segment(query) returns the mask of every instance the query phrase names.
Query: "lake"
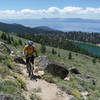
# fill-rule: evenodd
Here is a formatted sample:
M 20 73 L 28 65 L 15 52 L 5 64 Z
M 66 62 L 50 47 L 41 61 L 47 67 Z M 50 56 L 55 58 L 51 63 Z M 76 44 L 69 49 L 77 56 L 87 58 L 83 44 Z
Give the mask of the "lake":
M 75 42 L 74 43 L 74 44 L 83 48 L 88 51 L 88 52 L 94 54 L 92 55 L 100 56 L 100 47 L 98 46 L 93 45 L 85 43 Z

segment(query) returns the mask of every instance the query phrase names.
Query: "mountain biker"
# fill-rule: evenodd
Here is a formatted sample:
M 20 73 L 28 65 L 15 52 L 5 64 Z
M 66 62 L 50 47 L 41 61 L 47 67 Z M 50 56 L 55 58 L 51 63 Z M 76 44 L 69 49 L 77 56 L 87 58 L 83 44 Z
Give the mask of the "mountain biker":
M 33 45 L 33 41 L 30 41 L 29 39 L 28 44 L 29 45 L 25 45 L 23 51 L 23 55 L 27 56 L 26 57 L 26 65 L 27 71 L 28 73 L 28 69 L 29 57 L 31 57 L 33 65 L 34 63 L 34 52 L 36 56 L 38 56 L 37 53 L 36 47 Z

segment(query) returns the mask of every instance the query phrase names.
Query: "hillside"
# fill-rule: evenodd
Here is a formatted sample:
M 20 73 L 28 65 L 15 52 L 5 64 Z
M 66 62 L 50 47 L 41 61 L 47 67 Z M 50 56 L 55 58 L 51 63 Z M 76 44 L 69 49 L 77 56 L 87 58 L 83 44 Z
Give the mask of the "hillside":
M 100 34 L 98 33 L 93 32 L 91 33 L 87 32 L 75 31 L 69 32 L 65 32 L 57 30 L 47 27 L 47 25 L 45 24 L 46 26 L 41 26 L 35 27 L 33 28 L 24 26 L 20 24 L 14 24 L 0 23 L 0 29 L 1 31 L 10 32 L 14 34 L 21 35 L 23 36 L 23 34 L 26 35 L 34 35 L 32 36 L 36 35 L 40 35 L 40 34 L 45 36 L 45 35 L 56 37 L 60 37 L 65 39 L 66 41 L 66 39 L 76 41 L 86 42 L 96 44 L 100 44 Z
M 46 46 L 46 52 L 44 53 L 41 52 L 41 45 L 36 43 L 35 44 L 38 50 L 38 55 L 41 56 L 47 56 L 48 58 L 61 63 L 65 65 L 67 67 L 65 68 L 70 68 L 72 66 L 78 69 L 81 74 L 82 75 L 70 74 L 68 75 L 67 80 L 62 79 L 59 77 L 52 76 L 52 75 L 46 72 L 45 73 L 41 78 L 43 79 L 37 79 L 37 83 L 35 80 L 29 80 L 29 79 L 26 73 L 25 65 L 22 65 L 14 62 L 13 57 L 14 56 L 20 56 L 23 58 L 22 54 L 22 50 L 25 44 L 27 44 L 27 40 L 13 35 L 10 35 L 10 37 L 14 37 L 13 38 L 10 43 L 8 41 L 0 39 L 0 41 L 5 42 L 9 49 L 10 47 L 11 51 L 13 51 L 12 55 L 9 56 L 9 55 L 8 51 L 3 50 L 3 49 L 0 44 L 0 54 L 5 55 L 5 56 L 0 57 L 0 91 L 2 91 L 2 93 L 0 92 L 2 94 L 7 94 L 13 95 L 17 88 L 18 93 L 21 93 L 22 97 L 22 99 L 20 100 L 24 100 L 25 97 L 27 100 L 31 97 L 31 99 L 29 100 L 34 100 L 34 98 L 37 98 L 37 100 L 41 100 L 43 97 L 47 100 L 52 100 L 56 99 L 56 95 L 59 100 L 63 100 L 61 99 L 66 96 L 65 95 L 66 93 L 67 97 L 69 97 L 68 100 L 72 100 L 70 99 L 70 96 L 73 97 L 73 100 L 85 100 L 86 97 L 87 99 L 88 100 L 98 100 L 100 97 L 100 76 L 99 72 L 100 68 L 100 59 L 95 59 L 91 57 L 81 54 L 74 52 L 66 50 L 55 48 L 53 49 L 56 51 L 56 55 L 52 53 L 52 49 L 53 47 Z M 72 59 L 68 59 L 69 55 L 70 52 L 71 52 L 72 56 Z M 90 81 L 91 77 L 93 81 L 94 79 L 95 81 L 95 85 Z M 47 99 L 46 96 L 47 94 L 51 99 Z M 0 38 L 2 33 L 3 32 L 0 32 Z M 18 41 L 21 40 L 22 42 L 22 44 Z M 36 63 L 38 63 L 38 60 L 35 60 Z M 49 91 L 51 88 L 51 92 Z M 46 91 L 44 90 L 45 88 L 46 90 Z M 53 93 L 53 94 L 51 93 L 52 91 Z M 52 98 L 50 97 L 54 97 L 54 98 Z M 62 99 L 64 100 L 66 100 L 66 99 Z M 53 83 L 48 83 L 51 82 Z M 32 85 L 33 87 L 30 86 Z
M 43 18 L 41 19 L 18 19 L 20 20 L 16 19 L 11 19 L 5 20 L 1 20 L 1 22 L 6 22 L 12 24 L 10 23 L 15 23 L 24 25 L 30 27 L 32 27 L 45 26 L 45 25 L 54 29 L 64 31 L 64 32 L 75 31 L 90 32 L 100 32 L 100 20 L 92 19 L 88 19 L 74 18 Z

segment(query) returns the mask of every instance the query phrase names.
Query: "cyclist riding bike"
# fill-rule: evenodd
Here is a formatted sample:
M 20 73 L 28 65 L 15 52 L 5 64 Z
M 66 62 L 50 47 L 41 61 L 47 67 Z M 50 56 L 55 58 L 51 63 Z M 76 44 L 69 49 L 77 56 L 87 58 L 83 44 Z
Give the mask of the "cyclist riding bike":
M 33 41 L 30 41 L 29 39 L 28 44 L 27 46 L 26 44 L 23 50 L 23 55 L 27 56 L 26 57 L 26 65 L 27 71 L 28 73 L 28 69 L 29 57 L 31 57 L 33 65 L 34 63 L 34 57 L 37 56 L 38 56 L 37 53 L 36 47 L 33 45 Z M 34 54 L 35 54 L 35 55 L 34 56 Z

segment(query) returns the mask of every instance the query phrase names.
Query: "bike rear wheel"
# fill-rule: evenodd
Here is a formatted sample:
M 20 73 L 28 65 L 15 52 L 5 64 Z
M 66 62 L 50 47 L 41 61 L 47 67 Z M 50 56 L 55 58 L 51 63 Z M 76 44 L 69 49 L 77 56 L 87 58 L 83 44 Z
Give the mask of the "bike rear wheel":
M 30 78 L 31 74 L 31 64 L 29 62 L 28 67 L 28 75 Z

